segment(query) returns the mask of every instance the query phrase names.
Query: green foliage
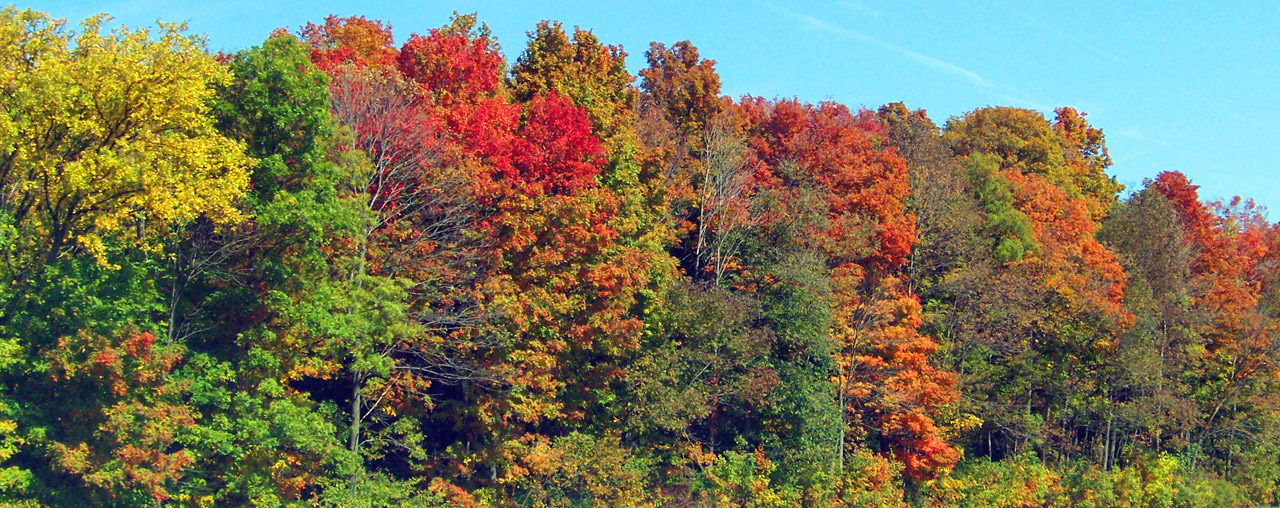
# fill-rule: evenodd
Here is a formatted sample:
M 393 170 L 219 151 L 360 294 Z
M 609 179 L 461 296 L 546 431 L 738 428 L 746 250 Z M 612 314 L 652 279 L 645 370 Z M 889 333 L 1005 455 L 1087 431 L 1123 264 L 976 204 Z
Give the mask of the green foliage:
M 740 508 L 779 508 L 797 505 L 799 498 L 797 490 L 786 482 L 774 483 L 772 477 L 776 467 L 761 451 L 747 452 L 728 451 L 722 454 L 704 469 L 704 488 L 702 501 L 710 506 L 722 506 Z
M 510 472 L 500 489 L 478 492 L 478 498 L 492 497 L 491 503 L 543 508 L 614 507 L 632 507 L 653 506 L 655 496 L 647 490 L 649 469 L 646 461 L 632 456 L 616 436 L 598 437 L 578 432 L 573 432 L 553 440 L 539 437 L 533 437 L 505 443 L 503 452 L 516 457 L 515 471 Z
M 344 447 L 344 421 L 339 405 L 294 389 L 290 384 L 309 375 L 331 376 L 355 346 L 351 333 L 375 333 L 377 312 L 345 311 L 352 302 L 368 301 L 379 289 L 364 290 L 367 280 L 332 279 L 354 264 L 341 248 L 368 219 L 362 200 L 343 192 L 364 168 L 358 160 L 336 152 L 335 128 L 329 113 L 328 78 L 310 64 L 305 46 L 290 36 L 269 38 L 262 46 L 234 54 L 228 62 L 234 78 L 222 90 L 213 110 L 221 130 L 244 140 L 257 161 L 251 174 L 252 191 L 244 203 L 251 220 L 233 230 L 190 228 L 179 239 L 172 290 L 184 298 L 175 304 L 174 330 L 191 330 L 189 342 L 202 350 L 182 372 L 192 385 L 192 400 L 199 410 L 198 468 L 214 472 L 189 485 L 188 498 L 198 503 L 278 505 L 308 497 L 360 469 L 360 457 Z M 385 299 L 389 307 L 398 301 L 394 294 Z
M 771 394 L 759 424 L 769 432 L 760 438 L 765 450 L 777 465 L 773 475 L 782 485 L 814 486 L 827 480 L 838 464 L 837 456 L 840 430 L 840 409 L 831 378 L 834 371 L 834 345 L 830 337 L 831 318 L 825 265 L 811 255 L 799 254 L 782 260 L 772 271 L 777 281 L 762 291 L 763 308 L 762 317 L 778 337 L 771 356 L 772 368 L 777 372 L 778 386 Z
M 1095 508 L 1114 507 L 1142 507 L 1161 508 L 1240 507 L 1257 505 L 1257 498 L 1251 499 L 1246 490 L 1233 483 L 1206 476 L 1189 469 L 1187 463 L 1165 453 L 1157 457 L 1140 461 L 1132 465 L 1107 471 L 1088 464 L 1075 464 L 1064 476 L 1059 502 L 1069 502 L 1074 506 Z
M 277 505 L 297 498 L 316 475 L 335 474 L 355 467 L 356 459 L 341 445 L 338 428 L 332 423 L 339 415 L 336 407 L 295 400 L 276 380 L 268 379 L 251 386 L 253 376 L 236 373 L 232 363 L 218 361 L 206 355 L 192 357 L 179 375 L 190 383 L 192 402 L 204 418 L 196 429 L 197 466 L 203 470 L 217 473 L 189 482 L 184 490 L 188 498 L 197 503 Z M 254 351 L 249 355 L 263 357 L 265 353 Z
M 1002 263 L 1020 260 L 1025 255 L 1034 253 L 1038 248 L 1032 231 L 1030 219 L 1013 205 L 1013 193 L 1009 186 L 1009 182 L 1000 175 L 999 159 L 993 156 L 978 154 L 964 158 L 963 162 L 978 201 L 986 213 L 985 222 L 986 237 L 995 239 L 994 258 Z
M 279 36 L 267 39 L 261 47 L 239 52 L 231 56 L 228 64 L 234 78 L 219 91 L 220 100 L 215 104 L 212 111 L 220 131 L 244 141 L 249 151 L 257 160 L 251 174 L 253 206 L 265 206 L 281 190 L 296 190 L 317 172 L 324 172 L 329 165 L 329 147 L 324 146 L 332 134 L 333 126 L 329 114 L 328 77 L 309 62 L 306 46 L 292 36 Z
M 963 461 L 951 474 L 926 483 L 915 495 L 915 503 L 921 506 L 954 507 L 1016 507 L 1075 506 L 1093 508 L 1114 508 L 1129 507 L 1162 508 L 1240 507 L 1257 505 L 1240 486 L 1190 469 L 1187 462 L 1167 454 L 1140 460 L 1128 466 L 1106 470 L 1086 462 L 1064 462 L 1051 469 L 1032 454 L 1025 454 L 994 462 L 981 459 Z
M 717 287 L 702 288 L 685 281 L 676 281 L 669 286 L 665 301 L 678 302 L 678 307 L 662 312 L 652 318 L 653 333 L 661 333 L 631 366 L 628 390 L 633 398 L 630 428 L 655 446 L 677 438 L 691 439 L 718 449 L 732 443 L 740 431 L 735 422 L 754 419 L 750 412 L 765 403 L 779 381 L 769 359 L 775 338 L 769 329 L 754 326 L 759 318 L 758 303 Z
M 420 479 L 400 480 L 388 475 L 375 472 L 360 473 L 357 480 L 353 482 L 346 478 L 338 479 L 326 479 L 321 481 L 322 493 L 317 504 L 321 506 L 340 508 L 372 508 L 388 506 L 395 506 L 415 508 L 443 508 L 452 506 L 444 496 L 426 489 Z
M 1015 508 L 1051 506 L 1056 497 L 1061 477 L 1048 468 L 1033 454 L 1023 454 L 995 462 L 984 459 L 972 459 L 961 462 L 951 474 L 928 482 L 924 487 L 923 505 L 928 506 L 970 508 L 986 507 L 995 508 Z

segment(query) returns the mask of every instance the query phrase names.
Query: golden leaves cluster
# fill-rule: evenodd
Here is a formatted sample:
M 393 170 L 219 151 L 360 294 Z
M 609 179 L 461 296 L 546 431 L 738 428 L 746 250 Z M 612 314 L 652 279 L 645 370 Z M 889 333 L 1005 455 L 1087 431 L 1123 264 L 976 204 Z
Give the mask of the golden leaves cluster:
M 60 246 L 77 244 L 103 261 L 103 238 L 125 231 L 145 245 L 150 231 L 190 221 L 204 214 L 217 222 L 233 222 L 241 218 L 234 204 L 247 191 L 249 162 L 242 143 L 218 134 L 208 110 L 218 87 L 230 81 L 229 71 L 206 50 L 202 39 L 184 34 L 184 25 L 160 23 L 158 30 L 115 28 L 104 34 L 105 16 L 90 17 L 73 34 L 60 20 L 10 7 L 0 11 L 0 56 L 7 64 L 0 68 L 0 209 L 8 213 L 27 241 L 25 246 L 57 255 Z

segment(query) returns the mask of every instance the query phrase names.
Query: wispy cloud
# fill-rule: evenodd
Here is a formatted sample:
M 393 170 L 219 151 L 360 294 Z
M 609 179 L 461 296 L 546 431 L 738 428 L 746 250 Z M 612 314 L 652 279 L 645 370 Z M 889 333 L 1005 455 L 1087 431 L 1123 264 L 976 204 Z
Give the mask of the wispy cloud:
M 896 53 L 920 64 L 938 71 L 969 82 L 977 86 L 990 87 L 994 85 L 975 72 L 956 65 L 916 52 L 894 44 L 817 18 L 809 15 L 800 13 L 781 7 L 769 6 L 774 10 L 803 23 L 815 29 L 879 47 Z
M 770 4 L 765 4 L 769 9 L 793 19 L 813 29 L 880 48 L 899 55 L 924 67 L 967 83 L 985 91 L 1006 102 L 1047 111 L 1054 109 L 1042 103 L 1024 98 L 1025 93 L 1016 88 L 999 84 L 986 78 L 978 73 L 955 64 L 930 56 L 834 23 L 823 20 L 813 16 Z

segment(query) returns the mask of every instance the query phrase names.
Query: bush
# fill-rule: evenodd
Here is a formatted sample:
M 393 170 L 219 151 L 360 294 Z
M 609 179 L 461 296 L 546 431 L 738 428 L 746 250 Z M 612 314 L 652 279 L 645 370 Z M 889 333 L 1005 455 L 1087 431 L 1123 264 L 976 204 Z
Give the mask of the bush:
M 962 461 L 953 471 L 925 483 L 920 494 L 922 506 L 939 508 L 948 507 L 973 508 L 1026 508 L 1048 506 L 1060 493 L 1061 477 L 1047 467 L 1032 452 L 994 462 L 983 458 Z

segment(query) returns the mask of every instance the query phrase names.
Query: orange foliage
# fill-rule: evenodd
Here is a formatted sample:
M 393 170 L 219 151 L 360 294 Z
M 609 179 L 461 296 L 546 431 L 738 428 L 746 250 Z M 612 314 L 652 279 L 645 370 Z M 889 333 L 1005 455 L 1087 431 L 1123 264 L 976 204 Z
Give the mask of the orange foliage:
M 123 330 L 109 337 L 82 330 L 77 335 L 60 339 L 58 347 L 45 354 L 52 366 L 50 373 L 54 381 L 67 385 L 78 385 L 84 397 L 74 419 L 54 433 L 50 446 L 53 464 L 60 471 L 80 476 L 87 483 L 104 489 L 113 495 L 121 494 L 120 489 L 141 489 L 159 502 L 170 499 L 169 490 L 194 460 L 177 441 L 178 432 L 195 424 L 194 414 L 188 407 L 172 401 L 182 386 L 169 380 L 168 375 L 181 359 L 181 349 L 175 346 L 155 347 L 155 336 L 149 332 Z
M 598 183 L 606 159 L 602 143 L 594 133 L 588 109 L 575 105 L 554 87 L 530 95 L 526 103 L 509 103 L 501 91 L 502 58 L 487 37 L 434 29 L 427 37 L 415 36 L 404 46 L 397 64 L 405 76 L 419 85 L 435 118 L 441 119 L 446 164 L 464 168 L 482 211 L 476 230 L 486 238 L 485 306 L 498 315 L 512 343 L 478 360 L 508 383 L 510 390 L 504 393 L 482 392 L 476 405 L 481 421 L 493 429 L 543 424 L 562 418 L 581 420 L 592 403 L 592 391 L 614 380 L 621 372 L 607 359 L 637 347 L 642 322 L 630 312 L 636 301 L 636 291 L 645 284 L 644 257 L 618 243 L 619 195 Z M 525 83 L 531 86 L 542 81 L 528 69 Z M 590 54 L 581 57 L 591 62 L 609 55 Z
M 1098 225 L 1090 216 L 1088 202 L 1080 198 L 1071 198 L 1041 175 L 1023 173 L 1014 169 L 1006 169 L 1001 173 L 1014 187 L 1014 205 L 1031 220 L 1033 233 L 1041 248 L 1036 254 L 1023 260 L 1021 268 L 1032 278 L 1039 279 L 1045 288 L 1064 298 L 1078 310 L 1084 312 L 1097 312 L 1112 319 L 1122 328 L 1132 322 L 1132 317 L 1122 309 L 1122 300 L 1128 279 L 1115 254 L 1099 242 L 1094 233 Z
M 1063 148 L 1065 163 L 1067 170 L 1067 179 L 1075 183 L 1085 201 L 1090 217 L 1094 220 L 1101 220 L 1116 201 L 1115 195 L 1122 188 L 1105 174 L 1105 169 L 1112 164 L 1102 131 L 1089 125 L 1085 118 L 1085 114 L 1069 107 L 1055 109 L 1056 115 L 1053 130 Z
M 359 66 L 386 66 L 394 64 L 397 52 L 392 43 L 391 27 L 378 20 L 369 20 L 362 16 L 354 16 L 342 18 L 330 14 L 323 25 L 309 23 L 300 30 L 300 37 L 311 46 L 311 60 L 319 68 L 328 71 L 347 63 Z
M 639 73 L 643 80 L 641 87 L 654 100 L 665 108 L 672 121 L 685 132 L 695 132 L 701 128 L 720 111 L 723 105 L 719 96 L 721 86 L 719 77 L 714 68 L 715 61 L 700 58 L 697 48 L 688 41 L 680 41 L 668 48 L 661 43 L 653 42 L 645 55 L 650 66 Z
M 882 126 L 868 111 L 854 116 L 846 107 L 831 102 L 813 106 L 791 101 L 772 103 L 757 99 L 745 99 L 740 112 L 754 128 L 750 143 L 766 168 L 758 173 L 758 185 L 792 196 L 785 202 L 803 202 L 805 194 L 815 194 L 825 205 L 827 220 L 800 237 L 826 255 L 831 272 L 835 324 L 833 335 L 837 345 L 838 385 L 848 413 L 876 428 L 912 477 L 923 478 L 958 461 L 959 452 L 943 440 L 931 416 L 940 405 L 956 401 L 955 375 L 934 368 L 929 361 L 937 346 L 933 339 L 918 332 L 921 322 L 919 300 L 905 289 L 899 272 L 916 241 L 915 218 L 904 208 L 910 186 L 905 162 L 894 150 L 883 147 Z M 775 221 L 788 212 L 779 210 Z
M 750 142 L 768 170 L 760 172 L 761 185 L 817 186 L 821 197 L 829 206 L 830 230 L 815 233 L 815 240 L 840 239 L 825 247 L 835 264 L 854 262 L 873 270 L 892 270 L 902 266 L 916 240 L 913 216 L 905 210 L 904 203 L 909 193 L 909 182 L 904 161 L 896 153 L 880 146 L 879 124 L 860 115 L 855 116 L 845 106 L 828 102 L 817 106 L 805 105 L 793 100 L 770 103 L 758 98 L 744 100 L 742 108 L 747 119 L 755 124 L 758 133 Z M 779 172 L 784 164 L 794 164 L 802 173 L 788 176 Z M 870 227 L 872 244 L 858 237 L 862 225 Z M 850 244 L 863 248 L 847 248 Z
M 1196 186 L 1179 172 L 1164 172 L 1157 176 L 1152 185 L 1169 199 L 1177 212 L 1187 239 L 1197 250 L 1192 264 L 1194 293 L 1199 304 L 1210 311 L 1212 317 L 1201 332 L 1210 339 L 1210 349 L 1226 348 L 1236 350 L 1270 346 L 1262 344 L 1250 345 L 1267 335 L 1252 324 L 1262 325 L 1254 315 L 1263 292 L 1263 282 L 1268 275 L 1267 257 L 1272 254 L 1274 230 L 1254 203 L 1237 198 L 1229 204 L 1216 203 L 1205 205 L 1200 202 Z

